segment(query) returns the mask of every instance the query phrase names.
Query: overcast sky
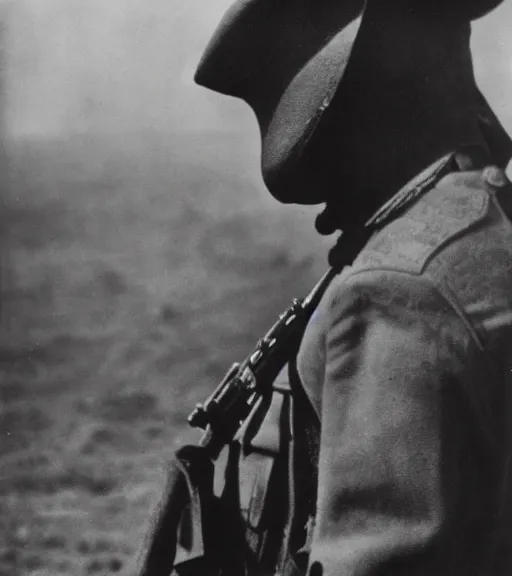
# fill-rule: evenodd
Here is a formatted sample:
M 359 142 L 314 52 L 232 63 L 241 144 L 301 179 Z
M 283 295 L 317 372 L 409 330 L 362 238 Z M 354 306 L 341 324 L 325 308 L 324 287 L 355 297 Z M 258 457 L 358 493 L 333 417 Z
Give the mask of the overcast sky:
M 197 87 L 192 82 L 193 71 L 202 50 L 221 16 L 233 0 L 0 0 L 7 33 L 4 41 L 7 76 L 4 87 L 8 125 L 13 134 L 55 134 L 106 127 L 115 130 L 150 127 L 171 131 L 225 129 L 254 130 L 254 121 L 245 106 Z M 474 26 L 474 49 L 476 72 L 483 90 L 508 128 L 512 132 L 512 0 L 506 0 L 503 6 Z

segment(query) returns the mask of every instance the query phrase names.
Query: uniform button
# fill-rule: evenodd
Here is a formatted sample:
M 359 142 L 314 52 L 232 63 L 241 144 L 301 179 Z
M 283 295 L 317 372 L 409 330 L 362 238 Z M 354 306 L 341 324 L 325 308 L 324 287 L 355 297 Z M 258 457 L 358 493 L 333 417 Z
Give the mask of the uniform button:
M 323 576 L 323 567 L 321 563 L 317 561 L 316 561 L 314 562 L 313 562 L 309 569 L 308 574 L 308 576 Z
M 483 178 L 486 182 L 492 186 L 497 187 L 503 187 L 510 183 L 509 182 L 505 173 L 503 170 L 495 166 L 489 166 L 484 169 L 483 174 Z

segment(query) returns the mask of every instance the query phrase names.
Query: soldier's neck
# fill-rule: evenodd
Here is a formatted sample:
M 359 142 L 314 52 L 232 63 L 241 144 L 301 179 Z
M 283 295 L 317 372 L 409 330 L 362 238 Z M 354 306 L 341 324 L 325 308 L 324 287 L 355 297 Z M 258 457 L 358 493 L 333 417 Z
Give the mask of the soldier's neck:
M 352 203 L 346 216 L 351 220 L 344 225 L 359 226 L 363 223 L 388 200 L 418 175 L 439 159 L 452 152 L 464 152 L 468 158 L 467 167 L 472 169 L 481 168 L 482 158 L 487 157 L 485 143 L 477 131 L 468 130 L 465 138 L 442 139 L 427 146 L 423 146 L 424 142 L 418 142 L 417 146 L 412 145 L 406 150 L 401 150 L 397 155 L 388 153 L 385 158 L 377 154 L 372 157 L 371 152 L 365 156 L 365 160 L 356 172 L 352 173 L 345 181 L 345 186 L 351 190 Z M 421 130 L 417 139 L 421 141 Z M 387 146 L 391 147 L 393 143 L 389 142 Z
M 337 133 L 343 135 L 341 178 L 345 189 L 350 189 L 354 204 L 350 212 L 360 214 L 361 219 L 368 216 L 399 189 L 436 160 L 463 147 L 485 145 L 478 121 L 478 94 L 473 73 L 469 43 L 469 26 L 430 20 L 426 22 L 419 14 L 407 13 L 407 27 L 391 10 L 380 14 L 367 13 L 367 25 L 362 33 L 371 35 L 371 41 L 362 39 L 359 50 L 356 42 L 352 61 L 339 89 L 346 112 L 336 123 Z M 383 27 L 382 19 L 389 19 Z

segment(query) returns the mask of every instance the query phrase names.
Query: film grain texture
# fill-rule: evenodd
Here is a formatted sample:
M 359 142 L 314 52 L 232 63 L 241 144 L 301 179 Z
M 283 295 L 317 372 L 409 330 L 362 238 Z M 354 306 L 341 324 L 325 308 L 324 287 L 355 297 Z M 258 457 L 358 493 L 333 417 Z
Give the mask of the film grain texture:
M 135 574 L 138 552 L 164 482 L 166 461 L 178 443 L 193 437 L 186 425 L 186 413 L 209 392 L 231 363 L 243 357 L 291 298 L 305 293 L 323 271 L 325 242 L 314 236 L 312 221 L 315 211 L 280 207 L 266 196 L 258 173 L 257 133 L 251 114 L 241 105 L 193 86 L 193 65 L 229 1 L 123 0 L 0 0 L 2 127 L 0 221 L 0 576 L 22 576 Z M 475 28 L 476 67 L 483 89 L 508 129 L 512 129 L 512 40 L 512 10 L 506 5 Z

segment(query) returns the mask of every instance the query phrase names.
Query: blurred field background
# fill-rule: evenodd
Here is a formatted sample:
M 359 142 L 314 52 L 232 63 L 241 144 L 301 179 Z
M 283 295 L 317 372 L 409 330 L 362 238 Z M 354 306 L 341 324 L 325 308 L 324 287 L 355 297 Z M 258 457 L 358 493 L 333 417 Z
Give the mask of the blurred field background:
M 196 437 L 186 428 L 186 415 L 195 402 L 206 396 L 231 362 L 242 358 L 292 297 L 303 295 L 324 270 L 327 241 L 316 237 L 312 226 L 316 210 L 279 206 L 266 195 L 258 171 L 258 137 L 251 113 L 241 104 L 193 86 L 192 73 L 202 49 L 230 0 L 0 0 L 1 99 L 0 294 L 0 576 L 110 574 L 135 575 L 136 561 L 150 517 L 163 488 L 166 460 L 179 442 Z M 508 128 L 512 131 L 512 10 L 508 3 L 476 26 L 474 42 L 477 71 L 483 90 Z

